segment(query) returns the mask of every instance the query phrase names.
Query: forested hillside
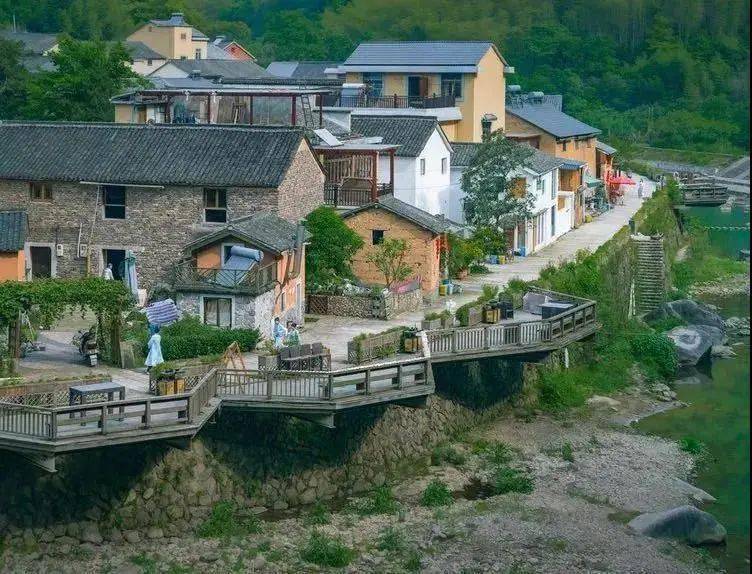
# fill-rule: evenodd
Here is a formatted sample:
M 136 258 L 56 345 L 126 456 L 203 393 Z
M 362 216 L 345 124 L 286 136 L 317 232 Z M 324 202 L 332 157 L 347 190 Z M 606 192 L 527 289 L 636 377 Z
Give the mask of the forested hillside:
M 658 146 L 734 153 L 749 148 L 749 0 L 500 0 L 179 0 L 0 0 L 0 22 L 10 23 L 14 12 L 17 22 L 30 31 L 51 32 L 64 31 L 80 39 L 122 39 L 141 22 L 181 9 L 195 26 L 210 35 L 226 33 L 246 44 L 264 63 L 274 59 L 340 59 L 346 57 L 359 41 L 373 39 L 491 39 L 518 72 L 508 80 L 529 89 L 565 94 L 565 110 L 601 128 L 611 140 L 624 144 L 629 140 Z

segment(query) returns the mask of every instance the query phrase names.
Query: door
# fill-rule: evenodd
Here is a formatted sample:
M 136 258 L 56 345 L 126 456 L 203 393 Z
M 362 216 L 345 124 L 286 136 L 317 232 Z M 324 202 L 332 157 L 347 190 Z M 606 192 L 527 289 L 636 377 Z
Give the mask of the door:
M 125 250 L 111 249 L 104 249 L 103 254 L 104 266 L 106 267 L 110 264 L 112 264 L 113 275 L 115 279 L 122 280 L 124 269 Z
M 48 246 L 30 246 L 31 270 L 31 275 L 32 279 L 50 278 L 52 275 L 52 248 Z
M 422 102 L 422 95 L 423 78 L 420 76 L 408 76 L 408 99 L 410 107 L 419 107 Z

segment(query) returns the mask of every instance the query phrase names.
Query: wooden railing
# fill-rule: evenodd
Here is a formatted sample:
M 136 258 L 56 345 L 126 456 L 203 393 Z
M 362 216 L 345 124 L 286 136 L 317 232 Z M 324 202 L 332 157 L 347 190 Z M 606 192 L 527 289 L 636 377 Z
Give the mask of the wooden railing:
M 456 106 L 456 97 L 452 95 L 415 96 L 391 95 L 377 96 L 369 95 L 344 96 L 340 94 L 324 95 L 323 106 L 354 108 L 385 108 L 404 109 L 408 108 L 427 109 L 432 109 Z
M 686 184 L 681 186 L 682 199 L 685 205 L 721 204 L 727 201 L 729 197 L 729 191 L 727 187 L 704 183 L 698 183 L 696 184 Z
M 199 364 L 195 365 L 190 365 L 179 368 L 176 377 L 184 380 L 184 392 L 188 392 L 195 388 L 198 384 L 202 382 L 207 373 L 214 368 L 214 364 Z M 158 395 L 158 378 L 150 373 L 149 384 L 149 393 L 153 395 Z
M 355 207 L 367 205 L 373 202 L 373 197 L 372 190 L 368 189 L 352 189 L 342 188 L 340 184 L 332 183 L 326 183 L 324 187 L 324 200 L 325 204 L 337 207 Z M 377 185 L 377 197 L 393 193 L 393 187 L 391 183 L 381 183 Z
M 558 300 L 567 300 L 573 302 L 576 306 L 548 319 L 512 322 L 462 328 L 441 329 L 426 331 L 426 337 L 431 355 L 435 357 L 450 354 L 487 351 L 508 348 L 528 348 L 532 350 L 536 347 L 579 332 L 590 333 L 596 323 L 596 313 L 595 302 L 549 291 L 535 290 L 552 295 Z
M 170 276 L 171 283 L 175 289 L 187 291 L 233 292 L 246 293 L 252 295 L 258 295 L 273 288 L 277 278 L 277 267 L 275 263 L 260 267 L 256 266 L 248 270 L 239 270 L 219 268 L 203 268 L 197 267 L 191 262 L 178 263 L 171 269 Z
M 253 398 L 265 401 L 331 401 L 354 396 L 384 393 L 417 385 L 425 385 L 431 383 L 430 366 L 425 358 L 384 363 L 374 365 L 323 372 L 317 371 L 300 371 L 290 372 L 272 371 L 234 370 L 222 369 L 218 371 L 217 382 L 217 393 L 221 397 Z
M 113 401 L 103 401 L 79 405 L 47 407 L 36 407 L 28 405 L 0 403 L 0 433 L 55 440 L 94 434 L 109 434 L 179 424 L 193 424 L 200 416 L 202 411 L 217 394 L 217 384 L 216 369 L 212 369 L 196 384 L 192 391 L 180 394 L 161 397 L 143 397 Z

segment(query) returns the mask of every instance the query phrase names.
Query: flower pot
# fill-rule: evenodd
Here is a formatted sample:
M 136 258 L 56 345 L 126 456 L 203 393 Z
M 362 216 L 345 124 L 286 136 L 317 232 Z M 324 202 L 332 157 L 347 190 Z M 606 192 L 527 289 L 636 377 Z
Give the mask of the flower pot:
M 446 296 L 447 294 L 448 288 L 447 284 L 442 284 L 440 285 L 439 286 L 439 296 Z
M 403 346 L 404 352 L 409 353 L 417 353 L 420 349 L 420 339 L 414 336 L 404 337 Z

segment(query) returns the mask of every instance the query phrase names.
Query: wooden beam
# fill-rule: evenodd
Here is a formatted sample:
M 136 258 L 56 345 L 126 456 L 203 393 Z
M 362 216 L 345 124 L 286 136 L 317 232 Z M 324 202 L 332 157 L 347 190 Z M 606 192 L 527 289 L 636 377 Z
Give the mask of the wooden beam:
M 334 414 L 309 414 L 297 413 L 290 415 L 297 418 L 318 424 L 327 428 L 334 429 L 335 427 L 334 418 Z

